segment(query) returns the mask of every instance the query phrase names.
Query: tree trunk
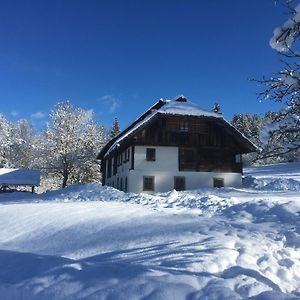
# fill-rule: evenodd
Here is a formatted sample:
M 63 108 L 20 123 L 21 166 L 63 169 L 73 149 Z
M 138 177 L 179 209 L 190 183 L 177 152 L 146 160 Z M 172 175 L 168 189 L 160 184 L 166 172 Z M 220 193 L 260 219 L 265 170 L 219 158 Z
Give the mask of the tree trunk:
M 63 177 L 62 188 L 65 188 L 66 187 L 69 176 L 68 165 L 67 159 L 64 155 L 63 160 L 63 175 L 62 173 Z
M 65 188 L 67 184 L 68 178 L 68 173 L 66 170 L 63 175 L 63 179 L 62 188 Z

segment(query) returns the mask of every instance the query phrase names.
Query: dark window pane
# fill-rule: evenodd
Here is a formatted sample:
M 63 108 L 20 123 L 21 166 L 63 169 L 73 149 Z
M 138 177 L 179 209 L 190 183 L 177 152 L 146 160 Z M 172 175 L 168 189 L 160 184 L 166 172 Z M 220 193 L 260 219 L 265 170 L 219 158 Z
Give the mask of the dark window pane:
M 154 191 L 154 176 L 144 176 L 143 179 L 143 190 L 146 191 Z
M 175 190 L 180 191 L 185 190 L 185 177 L 174 177 L 174 186 Z
M 125 179 L 125 184 L 124 191 L 127 192 L 128 188 L 128 180 L 126 176 Z
M 155 161 L 156 157 L 155 158 L 156 154 L 155 148 L 147 148 L 146 151 L 146 160 L 149 161 Z
M 219 188 L 224 187 L 224 179 L 222 178 L 214 178 L 213 181 L 213 186 Z

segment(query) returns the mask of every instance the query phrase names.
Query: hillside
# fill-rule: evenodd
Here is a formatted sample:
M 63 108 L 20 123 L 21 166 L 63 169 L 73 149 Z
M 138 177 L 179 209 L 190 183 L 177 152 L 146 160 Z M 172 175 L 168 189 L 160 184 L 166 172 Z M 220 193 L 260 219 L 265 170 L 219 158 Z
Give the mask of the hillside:
M 96 184 L 70 186 L 65 189 L 37 195 L 23 192 L 0 194 L 0 299 L 187 299 L 300 299 L 300 163 L 251 168 L 245 171 L 245 187 L 240 189 L 232 188 L 208 189 L 147 195 L 128 194 Z

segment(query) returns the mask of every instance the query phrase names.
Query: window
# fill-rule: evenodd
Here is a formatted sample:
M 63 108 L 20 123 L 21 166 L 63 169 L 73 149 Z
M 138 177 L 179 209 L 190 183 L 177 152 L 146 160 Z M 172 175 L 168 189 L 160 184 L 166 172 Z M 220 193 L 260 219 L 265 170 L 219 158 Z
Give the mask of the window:
M 110 159 L 112 158 L 108 159 L 108 163 L 107 174 L 107 178 L 110 178 L 111 177 L 112 165 L 112 159 Z
M 117 184 L 116 188 L 119 189 L 119 178 L 117 178 Z
M 224 178 L 213 178 L 213 186 L 219 188 L 224 187 Z
M 174 189 L 178 191 L 186 190 L 185 189 L 185 177 L 182 176 L 178 177 L 180 176 L 175 176 L 174 179 Z
M 126 176 L 125 178 L 125 182 L 124 191 L 127 192 L 128 188 L 128 180 Z
M 128 148 L 127 151 L 127 161 L 130 161 L 130 148 Z
M 242 158 L 241 154 L 236 154 L 235 157 L 235 162 L 238 163 L 242 163 Z
M 154 176 L 144 176 L 143 179 L 143 191 L 154 191 Z
M 123 162 L 125 162 L 125 163 L 129 161 L 130 159 L 130 148 L 128 148 L 128 150 L 127 148 L 123 154 Z
M 117 158 L 117 166 L 123 165 L 122 164 L 122 153 L 118 155 Z
M 155 161 L 156 159 L 156 149 L 154 148 L 146 148 L 146 160 L 149 161 Z
M 120 190 L 123 190 L 123 178 L 121 178 L 120 181 Z
M 129 154 L 128 156 L 129 152 L 128 150 L 130 149 L 126 149 L 123 154 L 123 162 L 125 163 L 129 161 Z
M 180 121 L 180 132 L 188 132 L 188 121 L 184 120 Z
M 179 148 L 179 170 L 182 171 L 197 171 L 197 156 L 196 149 L 190 148 Z
M 115 156 L 113 162 L 113 174 L 114 176 L 117 172 L 117 166 L 118 168 L 117 161 L 117 156 Z

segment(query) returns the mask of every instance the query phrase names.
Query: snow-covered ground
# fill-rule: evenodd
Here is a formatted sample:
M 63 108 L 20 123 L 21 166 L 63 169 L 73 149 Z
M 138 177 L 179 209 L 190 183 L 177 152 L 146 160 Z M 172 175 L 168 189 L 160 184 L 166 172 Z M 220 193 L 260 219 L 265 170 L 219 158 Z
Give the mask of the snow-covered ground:
M 65 189 L 37 195 L 23 192 L 0 194 L 0 299 L 141 299 L 300 299 L 300 163 L 246 169 L 245 187 L 241 189 L 230 188 L 197 190 L 149 195 L 126 194 L 111 188 L 104 188 L 97 184 L 71 186 Z

